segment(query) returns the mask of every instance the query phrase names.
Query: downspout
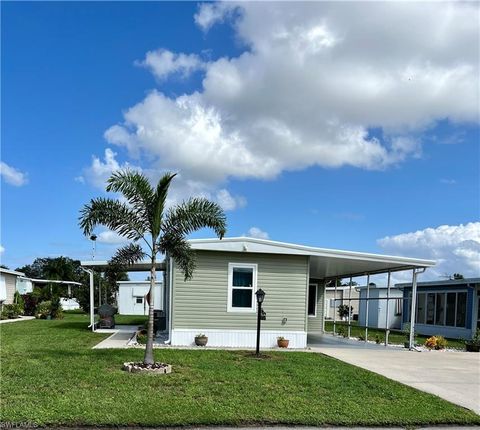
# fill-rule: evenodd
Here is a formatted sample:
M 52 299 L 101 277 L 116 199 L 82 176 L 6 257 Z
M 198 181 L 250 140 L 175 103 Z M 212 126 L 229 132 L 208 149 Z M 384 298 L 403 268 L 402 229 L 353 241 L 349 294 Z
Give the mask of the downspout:
M 412 297 L 410 315 L 410 327 L 409 346 L 409 350 L 413 350 L 414 348 L 415 327 L 416 311 L 417 287 L 417 275 L 425 272 L 426 268 L 425 267 L 417 271 L 417 269 L 413 269 L 412 284 Z
M 168 300 L 169 304 L 168 323 L 168 339 L 163 344 L 171 344 L 171 337 L 173 322 L 172 314 L 173 306 L 173 297 L 172 293 L 173 289 L 173 272 L 172 268 L 173 266 L 173 262 L 172 258 L 169 258 L 168 263 L 166 260 L 166 266 L 165 270 L 168 270 L 167 276 L 168 280 Z
M 84 268 L 85 267 L 81 267 L 82 270 L 89 274 L 90 282 L 90 324 L 88 327 L 92 329 L 92 332 L 95 332 L 94 313 L 94 281 L 93 270 Z

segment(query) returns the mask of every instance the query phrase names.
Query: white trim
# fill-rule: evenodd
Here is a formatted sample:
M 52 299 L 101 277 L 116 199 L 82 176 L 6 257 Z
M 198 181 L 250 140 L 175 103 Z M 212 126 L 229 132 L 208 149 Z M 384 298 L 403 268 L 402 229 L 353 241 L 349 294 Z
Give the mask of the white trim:
M 378 262 L 402 264 L 423 267 L 428 267 L 433 266 L 437 263 L 433 260 L 420 259 L 378 254 L 323 248 L 313 247 L 269 240 L 246 237 L 232 237 L 234 238 L 212 239 L 189 239 L 192 249 L 243 252 L 253 252 L 298 255 L 304 255 L 346 258 Z M 249 249 L 248 244 L 256 246 Z
M 308 296 L 307 303 L 307 314 L 309 318 L 315 318 L 317 317 L 317 313 L 318 303 L 317 304 L 318 298 L 318 287 L 319 287 L 318 283 L 309 283 L 308 289 L 308 293 L 307 298 Z M 314 314 L 309 314 L 308 312 L 309 304 L 309 296 L 310 286 L 311 286 L 314 285 L 315 287 L 315 310 Z
M 228 291 L 227 308 L 227 312 L 232 313 L 256 313 L 256 298 L 255 294 L 257 290 L 257 281 L 258 265 L 254 263 L 228 263 Z M 250 308 L 241 308 L 232 306 L 232 295 L 233 289 L 241 289 L 250 290 L 250 287 L 239 287 L 233 286 L 233 268 L 246 268 L 253 269 L 252 280 L 253 284 L 251 288 L 252 292 L 252 303 Z
M 173 329 L 171 335 L 172 345 L 177 346 L 194 346 L 194 337 L 200 333 L 205 334 L 208 338 L 207 346 L 216 347 L 253 348 L 256 346 L 256 330 L 228 330 L 200 328 L 192 329 Z M 277 339 L 280 335 L 290 340 L 289 348 L 306 348 L 307 344 L 307 333 L 303 331 L 261 330 L 260 348 L 277 348 Z

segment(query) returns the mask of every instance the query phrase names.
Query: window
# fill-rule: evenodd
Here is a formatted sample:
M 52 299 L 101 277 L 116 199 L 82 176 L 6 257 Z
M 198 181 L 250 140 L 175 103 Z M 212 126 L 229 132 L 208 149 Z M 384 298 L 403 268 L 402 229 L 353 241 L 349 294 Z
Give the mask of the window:
M 251 311 L 255 311 L 255 296 L 257 280 L 257 264 L 229 263 L 229 282 L 228 311 L 234 312 Z
M 435 309 L 435 293 L 428 293 L 427 296 L 426 320 L 426 324 L 434 325 Z
M 136 304 L 143 304 L 143 297 L 137 297 L 135 298 L 136 300 Z
M 419 294 L 417 294 L 417 308 L 416 319 L 416 323 L 421 324 L 425 324 L 425 305 L 426 295 L 423 293 Z
M 456 322 L 456 326 L 459 327 L 463 327 L 463 329 L 466 325 L 466 311 L 467 293 L 465 292 L 461 292 L 457 294 L 457 305 Z
M 436 304 L 435 321 L 435 325 L 444 325 L 445 309 L 445 294 L 443 293 L 437 293 L 436 296 Z
M 314 317 L 316 316 L 317 288 L 317 284 L 309 284 L 308 299 L 308 315 Z
M 446 320 L 445 324 L 448 326 L 455 326 L 456 303 L 456 293 L 447 293 L 446 296 Z

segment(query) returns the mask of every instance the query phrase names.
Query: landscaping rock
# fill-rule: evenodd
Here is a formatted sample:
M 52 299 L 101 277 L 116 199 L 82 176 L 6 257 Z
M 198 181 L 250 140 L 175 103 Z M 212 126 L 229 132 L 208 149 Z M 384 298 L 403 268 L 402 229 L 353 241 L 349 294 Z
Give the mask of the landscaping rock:
M 151 365 L 147 365 L 142 362 L 126 362 L 123 366 L 123 370 L 132 373 L 136 373 L 145 372 L 159 374 L 166 374 L 171 373 L 172 369 L 171 365 L 163 363 L 155 363 Z

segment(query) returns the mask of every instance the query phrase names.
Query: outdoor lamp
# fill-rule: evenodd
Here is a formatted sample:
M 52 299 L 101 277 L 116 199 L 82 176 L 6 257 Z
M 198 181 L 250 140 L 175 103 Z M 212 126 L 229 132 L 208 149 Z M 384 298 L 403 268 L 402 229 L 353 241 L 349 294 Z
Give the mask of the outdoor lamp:
M 265 294 L 265 293 L 262 289 L 258 289 L 255 294 L 256 296 L 257 302 L 258 304 L 262 304 L 264 300 Z

